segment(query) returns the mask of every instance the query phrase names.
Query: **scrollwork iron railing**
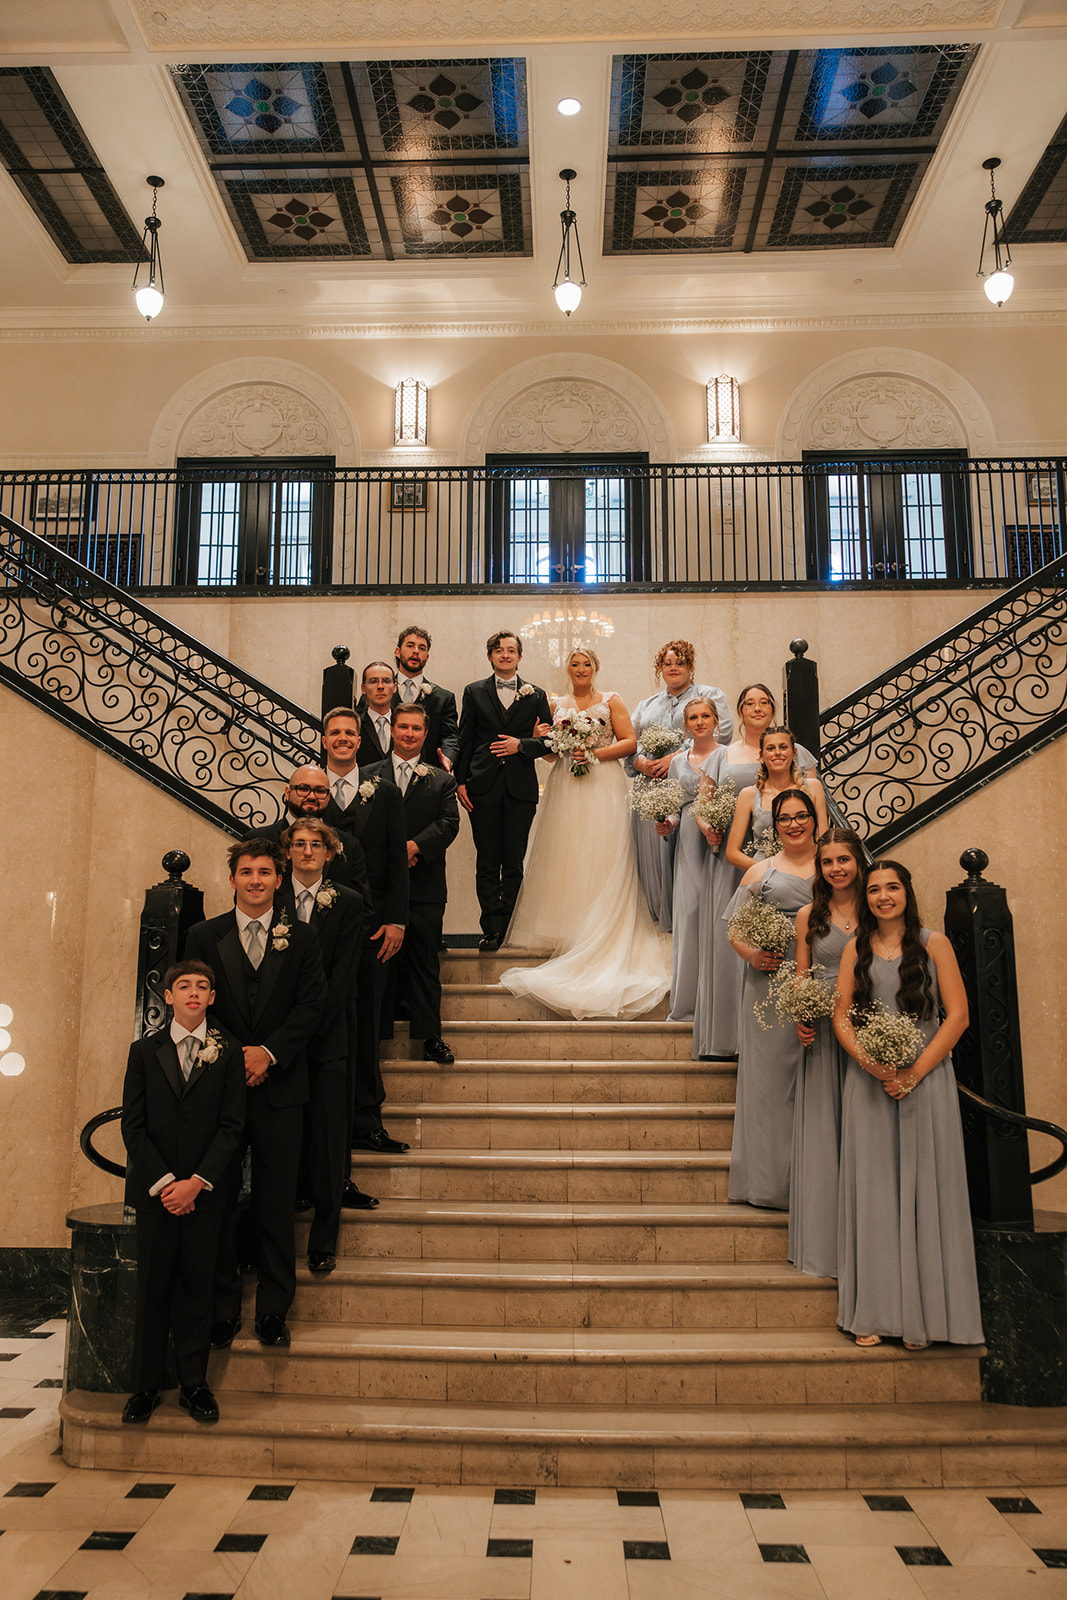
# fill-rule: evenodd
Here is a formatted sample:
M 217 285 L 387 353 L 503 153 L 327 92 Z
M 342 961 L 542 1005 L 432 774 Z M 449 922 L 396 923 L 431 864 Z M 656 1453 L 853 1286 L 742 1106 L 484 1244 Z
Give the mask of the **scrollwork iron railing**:
M 294 765 L 317 759 L 318 725 L 308 712 L 288 701 L 87 568 L 0 515 L 0 679 L 203 816 L 234 834 L 278 819 L 281 789 Z
M 883 852 L 1067 729 L 1067 557 L 1063 555 L 822 714 L 821 768 L 828 792 L 874 854 Z

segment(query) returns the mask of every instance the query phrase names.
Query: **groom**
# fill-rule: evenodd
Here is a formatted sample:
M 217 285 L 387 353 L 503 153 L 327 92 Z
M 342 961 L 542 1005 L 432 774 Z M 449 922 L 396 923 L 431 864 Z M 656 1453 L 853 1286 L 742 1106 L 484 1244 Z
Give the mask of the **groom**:
M 483 936 L 479 948 L 484 952 L 497 951 L 505 934 L 521 885 L 526 844 L 538 801 L 539 785 L 534 763 L 546 750 L 544 739 L 533 735 L 538 724 L 551 724 L 551 710 L 544 691 L 517 676 L 523 643 L 514 633 L 497 632 L 486 641 L 491 676 L 465 687 L 459 723 L 459 749 L 454 768 L 460 801 L 470 815 L 476 851 L 476 888 L 480 905 Z

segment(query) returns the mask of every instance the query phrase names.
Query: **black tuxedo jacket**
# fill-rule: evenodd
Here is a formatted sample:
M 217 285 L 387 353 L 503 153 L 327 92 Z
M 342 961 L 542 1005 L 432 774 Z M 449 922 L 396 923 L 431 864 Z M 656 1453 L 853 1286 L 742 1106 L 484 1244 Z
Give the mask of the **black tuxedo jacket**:
M 413 840 L 419 848 L 419 859 L 409 871 L 409 899 L 411 904 L 445 904 L 447 900 L 446 851 L 459 832 L 459 812 L 456 780 L 440 768 L 430 767 L 425 777 L 413 777 L 402 799 L 407 840 Z M 373 776 L 376 772 L 389 781 L 393 780 L 393 763 L 391 758 L 379 767 L 365 769 L 365 776 Z
M 241 1140 L 245 1119 L 246 1092 L 243 1053 L 238 1041 L 213 1024 L 224 1037 L 224 1048 L 212 1063 L 198 1062 L 186 1084 L 183 1078 L 177 1049 L 170 1038 L 169 1027 L 134 1042 L 130 1047 L 123 1090 L 121 1129 L 129 1159 L 125 1192 L 126 1205 L 163 1212 L 162 1202 L 148 1191 L 170 1172 L 179 1180 L 197 1174 L 213 1187 L 197 1196 L 196 1209 L 222 1209 L 226 1202 L 225 1174 Z
M 215 1004 L 209 1011 L 209 1022 L 225 1027 L 242 1045 L 261 1045 L 275 1057 L 264 1084 L 270 1105 L 275 1109 L 302 1106 L 308 1098 L 307 1047 L 320 1024 L 328 991 L 318 939 L 311 927 L 295 921 L 289 930 L 287 950 L 274 950 L 270 935 L 258 972 L 251 969 L 239 935 L 235 910 L 194 925 L 187 933 L 184 957 L 205 960 L 215 973 Z M 282 908 L 276 901 L 270 925 L 277 926 Z
M 340 835 L 344 859 L 335 858 L 325 866 L 325 876 L 357 893 L 363 902 L 365 915 L 368 919 L 372 913 L 372 899 L 364 854 L 361 846 L 352 836 L 339 829 L 335 829 Z M 247 829 L 243 837 L 265 837 L 280 843 L 282 834 L 295 824 L 308 819 L 291 817 L 287 812 L 281 819 L 267 827 Z
M 321 1020 L 309 1045 L 309 1055 L 315 1061 L 333 1061 L 347 1057 L 349 1041 L 348 1037 L 347 1004 L 355 982 L 355 972 L 365 930 L 364 909 L 360 897 L 342 885 L 325 880 L 324 887 L 333 889 L 334 898 L 332 906 L 314 905 L 309 925 L 318 937 L 327 983 L 327 995 Z M 300 886 L 290 877 L 283 882 L 278 902 L 286 907 L 291 921 L 297 921 L 296 896 Z
M 343 813 L 332 798 L 324 817 L 326 822 L 352 835 L 362 847 L 366 861 L 373 907 L 368 932 L 373 934 L 382 923 L 406 924 L 409 900 L 405 818 L 402 797 L 392 782 L 379 778 L 372 797 L 364 802 L 357 792 Z M 360 782 L 369 781 L 364 770 L 348 775 Z
M 546 753 L 545 739 L 532 736 L 537 722 L 552 723 L 552 712 L 542 688 L 527 684 L 518 676 L 517 691 L 510 707 L 505 710 L 495 689 L 495 675 L 465 687 L 459 724 L 459 753 L 455 768 L 456 783 L 465 784 L 470 797 L 508 798 L 537 804 L 539 785 L 534 761 Z M 500 759 L 490 753 L 489 744 L 502 735 L 516 737 L 521 741 L 518 754 Z M 523 695 L 524 687 L 532 692 Z
M 421 708 L 427 713 L 428 725 L 422 760 L 429 765 L 440 768 L 439 749 L 454 765 L 459 749 L 457 708 L 454 693 L 435 684 L 430 691 L 416 700 L 413 705 Z M 405 705 L 398 689 L 394 694 L 392 703 L 394 710 Z
M 360 744 L 357 756 L 357 764 L 361 770 L 367 766 L 380 764 L 386 757 L 388 752 L 382 748 L 378 735 L 376 722 L 362 700 L 357 708 L 360 721 Z

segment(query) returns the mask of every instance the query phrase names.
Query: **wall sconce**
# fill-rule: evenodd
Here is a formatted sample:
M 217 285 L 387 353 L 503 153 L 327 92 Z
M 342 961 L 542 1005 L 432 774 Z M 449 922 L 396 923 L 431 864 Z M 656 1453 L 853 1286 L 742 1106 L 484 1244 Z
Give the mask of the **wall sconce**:
M 739 382 L 737 378 L 724 374 L 708 382 L 707 387 L 708 444 L 725 443 L 740 443 L 740 403 Z
M 994 173 L 1001 163 L 1000 158 L 989 158 L 982 163 L 983 169 L 989 172 L 991 197 L 985 204 L 986 215 L 977 276 L 984 280 L 984 290 L 989 300 L 999 308 L 1010 296 L 1014 287 L 1014 277 L 1007 269 L 1012 263 L 1004 226 L 1002 202 L 995 196 Z M 992 225 L 993 269 L 984 272 L 987 241 Z
M 580 303 L 583 289 L 586 285 L 576 215 L 570 204 L 570 183 L 577 175 L 575 169 L 560 170 L 559 177 L 566 182 L 566 198 L 565 207 L 560 214 L 562 229 L 562 242 L 553 287 L 557 304 L 568 318 Z M 577 256 L 578 279 L 572 277 L 571 249 L 572 243 Z
M 396 384 L 395 397 L 394 439 L 395 445 L 425 445 L 427 441 L 427 386 L 416 378 L 408 378 Z
M 138 311 L 150 322 L 163 308 L 165 297 L 164 283 L 158 235 L 161 223 L 156 214 L 158 192 L 166 183 L 162 177 L 149 175 L 145 181 L 153 188 L 152 215 L 146 218 L 132 286 Z M 148 280 L 138 288 L 138 279 L 144 264 L 143 257 L 148 252 Z

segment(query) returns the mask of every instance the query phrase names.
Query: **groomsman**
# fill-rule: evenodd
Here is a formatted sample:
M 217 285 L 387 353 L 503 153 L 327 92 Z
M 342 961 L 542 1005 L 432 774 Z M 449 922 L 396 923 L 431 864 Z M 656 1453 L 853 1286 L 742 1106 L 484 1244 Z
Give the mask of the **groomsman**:
M 454 1063 L 454 1055 L 441 1036 L 440 942 L 447 896 L 446 851 L 459 832 L 459 816 L 456 781 L 450 774 L 421 760 L 428 727 L 428 714 L 422 705 L 398 706 L 392 713 L 392 753 L 389 763 L 363 769 L 365 778 L 378 773 L 393 780 L 403 796 L 409 870 L 409 912 L 403 947 L 398 957 L 397 988 L 406 987 L 410 1006 L 410 1032 L 412 1039 L 423 1039 L 423 1058 L 444 1065 Z
M 215 996 L 208 1015 L 242 1043 L 247 1094 L 246 1144 L 252 1155 L 251 1211 L 257 1234 L 259 1262 L 254 1328 L 262 1344 L 281 1347 L 291 1342 L 285 1318 L 295 1294 L 295 1246 L 293 1222 L 304 1107 L 308 1099 L 307 1047 L 320 1023 L 328 992 L 318 941 L 312 929 L 284 914 L 276 902 L 285 861 L 279 846 L 264 837 L 235 842 L 229 849 L 230 882 L 235 896 L 235 908 L 189 929 L 184 958 L 206 962 L 215 974 Z M 226 1216 L 219 1248 L 212 1342 L 218 1348 L 229 1344 L 240 1326 L 241 1289 L 236 1213 Z
M 391 747 L 391 716 L 397 675 L 388 663 L 377 661 L 368 664 L 364 669 L 361 681 L 361 696 L 359 704 L 361 748 L 359 758 L 360 767 L 380 764 L 389 754 Z
M 350 1104 L 353 1108 L 351 1128 L 353 1147 L 383 1153 L 402 1153 L 410 1147 L 389 1137 L 383 1126 L 380 1107 L 386 1097 L 379 1064 L 382 1002 L 386 985 L 386 963 L 393 959 L 403 943 L 408 913 L 408 868 L 403 803 L 398 788 L 379 774 L 366 778 L 357 765 L 362 736 L 356 711 L 341 707 L 327 712 L 323 720 L 323 737 L 332 797 L 324 820 L 351 833 L 361 845 L 368 865 L 372 910 L 357 970 L 358 1009 L 354 1058 L 350 1049 Z
M 481 907 L 482 951 L 496 951 L 504 938 L 521 884 L 524 854 L 539 795 L 535 758 L 545 755 L 545 739 L 533 735 L 538 723 L 551 723 L 551 710 L 545 692 L 517 675 L 523 645 L 515 633 L 497 632 L 487 640 L 487 654 L 492 670 L 488 678 L 465 687 L 459 725 L 459 751 L 455 769 L 460 802 L 469 813 L 476 849 L 476 889 Z
M 330 804 L 331 794 L 329 779 L 325 770 L 318 766 L 307 765 L 294 770 L 283 792 L 284 810 L 282 817 L 267 827 L 246 829 L 245 837 L 266 837 L 279 843 L 295 823 L 305 818 L 321 818 Z M 332 880 L 354 890 L 362 899 L 368 919 L 371 913 L 371 897 L 363 848 L 350 836 L 338 830 L 339 848 L 328 862 L 327 874 Z
M 428 724 L 422 760 L 451 773 L 458 750 L 458 716 L 454 693 L 428 680 L 427 669 L 432 640 L 429 632 L 415 625 L 401 631 L 395 650 L 397 665 L 397 687 L 392 699 L 393 708 L 416 704 L 422 706 L 427 716 Z

